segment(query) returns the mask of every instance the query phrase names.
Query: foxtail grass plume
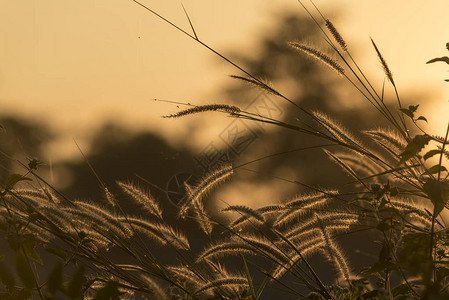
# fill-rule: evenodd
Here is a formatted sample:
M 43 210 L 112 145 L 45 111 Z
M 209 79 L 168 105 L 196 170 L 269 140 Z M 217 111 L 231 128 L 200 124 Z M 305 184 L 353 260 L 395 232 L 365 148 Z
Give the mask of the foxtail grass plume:
M 319 218 L 320 218 L 320 222 L 326 226 L 326 228 L 334 230 L 347 230 L 350 225 L 357 223 L 359 218 L 357 214 L 338 212 L 329 212 L 325 213 L 320 213 Z M 310 234 L 312 232 L 316 231 L 319 225 L 317 222 L 317 218 L 313 217 L 305 221 L 299 222 L 294 226 L 288 229 L 284 234 L 287 238 L 292 239 L 297 239 L 302 236 Z M 316 212 L 314 215 L 317 216 Z
M 284 275 L 290 271 L 294 266 L 300 262 L 302 258 L 305 258 L 315 253 L 321 249 L 325 244 L 321 236 L 314 236 L 313 238 L 301 239 L 301 240 L 293 251 L 290 251 L 287 255 L 290 259 L 290 261 L 283 265 L 278 265 L 270 275 L 275 279 L 280 279 Z
M 361 181 L 359 175 L 352 169 L 351 165 L 349 165 L 347 160 L 343 160 L 339 157 L 330 151 L 326 149 L 321 149 L 335 162 L 345 171 L 351 176 L 358 181 Z
M 83 230 L 87 227 L 91 230 L 99 233 L 103 236 L 107 237 L 108 239 L 113 238 L 117 238 L 125 240 L 129 238 L 122 228 L 119 228 L 123 226 L 117 226 L 117 220 L 111 217 L 106 213 L 100 215 L 99 210 L 93 210 L 92 207 L 86 209 L 86 208 L 80 205 L 78 208 L 64 208 L 65 212 L 72 215 L 73 223 L 79 226 Z
M 153 239 L 159 242 L 163 245 L 168 243 L 178 249 L 190 250 L 190 246 L 187 238 L 181 233 L 177 232 L 171 227 L 157 222 L 153 222 L 147 219 L 141 218 L 129 217 L 125 218 L 120 216 L 119 220 L 125 224 L 129 224 L 132 229 L 136 229 L 147 234 L 148 237 Z
M 276 226 L 281 226 L 292 221 L 296 218 L 305 214 L 313 210 L 317 210 L 321 208 L 327 204 L 332 198 L 338 195 L 338 191 L 334 190 L 327 190 L 320 193 L 311 193 L 299 195 L 293 199 L 287 202 L 284 206 L 284 212 L 278 215 L 276 222 Z
M 326 19 L 325 24 L 329 31 L 331 33 L 335 40 L 340 46 L 344 51 L 347 51 L 347 44 L 341 35 L 333 24 L 329 19 Z
M 151 278 L 148 276 L 144 275 L 140 275 L 140 276 L 153 292 L 155 299 L 166 300 L 170 299 L 162 287 Z
M 282 95 L 273 88 L 271 86 L 269 83 L 263 82 L 259 80 L 255 80 L 250 78 L 234 75 L 230 75 L 231 78 L 233 78 L 241 80 L 254 86 L 262 89 L 273 95 L 277 96 L 281 96 Z
M 130 236 L 132 233 L 129 229 L 124 226 L 122 222 L 118 221 L 118 216 L 113 213 L 104 207 L 91 203 L 88 203 L 80 201 L 75 201 L 74 204 L 75 204 L 79 207 L 85 210 L 100 216 L 109 222 L 114 227 L 116 231 L 121 231 L 126 235 Z
M 308 55 L 324 63 L 336 71 L 339 75 L 344 75 L 345 72 L 343 67 L 334 60 L 327 55 L 322 52 L 321 51 L 304 44 L 302 44 L 295 42 L 289 42 L 289 45 L 295 49 Z
M 230 277 L 226 278 L 222 278 L 214 280 L 202 286 L 202 287 L 195 291 L 195 294 L 199 294 L 207 291 L 214 288 L 226 288 L 224 287 L 235 289 L 244 289 L 248 287 L 248 282 L 247 278 L 243 277 Z
M 203 251 L 197 259 L 198 262 L 209 259 L 213 257 L 224 257 L 230 255 L 239 255 L 244 253 L 248 253 L 253 255 L 257 255 L 257 252 L 254 247 L 248 244 L 241 241 L 219 241 L 214 244 L 203 250 Z
M 59 207 L 51 206 L 53 205 L 47 205 L 49 206 L 45 206 L 39 207 L 39 212 L 45 219 L 46 217 L 47 222 L 51 223 L 52 225 L 65 232 L 69 232 L 73 231 L 73 228 L 71 220 L 72 220 L 72 216 Z
M 117 204 L 117 202 L 114 196 L 107 187 L 104 187 L 104 194 L 107 202 L 111 207 L 115 207 Z
M 285 206 L 276 204 L 274 205 L 269 205 L 261 207 L 255 210 L 257 214 L 261 214 L 266 221 L 265 215 L 269 216 L 275 214 L 286 209 L 283 207 Z M 237 227 L 246 225 L 251 220 L 251 216 L 248 214 L 244 214 L 231 223 L 230 227 L 234 229 L 235 228 Z
M 395 132 L 396 131 L 381 128 L 377 128 L 379 129 L 365 131 L 363 132 L 367 135 L 375 142 L 390 153 L 397 156 L 406 148 L 407 142 L 404 137 Z
M 412 221 L 417 220 L 425 225 L 430 226 L 432 222 L 432 217 L 429 213 L 429 209 L 428 209 L 423 205 L 412 200 L 413 199 L 405 198 L 392 197 L 389 201 L 388 206 L 395 208 L 403 213 L 403 215 L 408 217 Z
M 187 288 L 192 288 L 196 290 L 205 283 L 205 279 L 202 278 L 201 273 L 197 273 L 193 271 L 192 270 L 192 269 L 184 265 L 179 265 L 181 266 L 171 266 L 167 267 L 167 269 L 173 277 L 177 279 L 180 282 L 182 282 L 183 286 Z
M 353 170 L 359 172 L 363 173 L 364 176 L 368 176 L 382 172 L 384 170 L 377 165 L 371 160 L 358 153 L 350 152 L 349 153 L 345 152 L 338 152 L 333 154 L 341 160 L 344 163 Z M 373 180 L 378 180 L 378 178 L 373 178 Z
M 201 113 L 211 111 L 219 111 L 227 113 L 234 115 L 239 113 L 242 111 L 237 106 L 233 106 L 225 104 L 210 104 L 208 105 L 201 105 L 197 106 L 184 110 L 180 111 L 176 113 L 164 116 L 162 117 L 165 118 L 175 118 L 182 117 L 188 115 L 197 113 Z
M 386 62 L 378 48 L 375 43 L 373 39 L 371 37 L 371 41 L 374 47 L 379 59 L 381 63 L 385 73 L 388 79 L 392 84 L 394 87 L 395 85 L 393 78 L 392 73 L 389 68 Z
M 246 234 L 242 234 L 236 239 L 218 242 L 210 246 L 202 252 L 197 261 L 208 259 L 214 257 L 230 255 L 238 255 L 244 253 L 248 253 L 257 256 L 264 257 L 274 262 L 283 264 L 289 260 L 282 251 L 279 250 L 278 247 L 265 237 Z
M 333 138 L 342 143 L 351 145 L 360 148 L 362 143 L 357 139 L 345 128 L 337 121 L 332 118 L 326 114 L 322 112 L 318 111 L 313 111 L 313 115 L 318 121 L 320 125 L 324 128 L 331 134 Z
M 339 274 L 345 278 L 348 283 L 350 280 L 351 274 L 348 262 L 344 255 L 331 236 L 329 231 L 318 215 L 315 215 L 319 225 L 325 245 L 325 249 L 327 254 L 330 261 L 333 262 L 335 267 Z
M 135 184 L 121 182 L 117 182 L 117 183 L 125 193 L 129 195 L 134 200 L 138 203 L 142 205 L 145 210 L 161 219 L 162 219 L 162 210 L 159 204 L 152 196 L 149 191 L 142 188 Z
M 188 197 L 187 199 L 180 209 L 179 215 L 184 218 L 188 210 L 193 207 L 195 203 L 202 202 L 203 198 L 213 189 L 226 180 L 232 176 L 233 172 L 232 164 L 224 164 L 208 174 L 204 177 L 196 187 L 191 187 L 187 185 L 186 186 Z
M 210 235 L 211 234 L 213 229 L 213 225 L 208 214 L 207 213 L 202 202 L 194 202 L 193 205 L 195 217 L 195 219 L 200 226 L 200 227 L 206 235 Z
M 227 211 L 236 212 L 249 217 L 252 217 L 257 220 L 261 222 L 264 222 L 265 220 L 264 216 L 258 211 L 249 207 L 242 205 L 232 205 L 234 206 L 230 206 L 222 210 L 223 211 Z

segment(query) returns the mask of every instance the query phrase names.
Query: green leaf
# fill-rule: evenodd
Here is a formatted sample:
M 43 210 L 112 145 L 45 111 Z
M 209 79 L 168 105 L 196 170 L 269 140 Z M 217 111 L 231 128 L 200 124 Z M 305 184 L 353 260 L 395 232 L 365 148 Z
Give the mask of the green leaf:
M 398 195 L 399 193 L 398 189 L 396 187 L 392 187 L 392 189 L 391 187 L 389 191 L 390 195 L 390 196 L 394 197 Z
M 437 278 L 438 280 L 442 280 L 448 276 L 449 276 L 449 269 L 444 267 L 438 267 L 437 270 L 436 275 L 437 273 Z
M 449 58 L 446 56 L 442 57 L 436 58 L 430 60 L 427 62 L 425 63 L 427 64 L 437 62 L 444 62 L 448 64 L 449 64 Z
M 0 280 L 7 288 L 7 289 L 11 291 L 14 288 L 15 282 L 14 276 L 7 266 L 3 264 L 4 263 L 0 261 Z M 0 259 L 3 260 L 3 259 L 4 258 Z
M 27 238 L 23 243 L 23 247 L 27 256 L 37 262 L 41 265 L 43 265 L 43 262 L 39 255 L 36 251 L 35 249 L 36 245 L 36 241 L 35 241 L 34 237 L 30 238 Z
M 61 262 L 57 262 L 59 263 L 56 263 L 48 277 L 47 285 L 50 292 L 53 294 L 58 290 L 61 288 L 63 280 L 62 275 L 63 269 L 63 265 Z
M 404 108 L 400 108 L 399 110 L 406 115 L 412 119 L 414 118 L 414 111 L 415 113 L 419 106 L 419 104 L 414 106 L 412 105 L 411 105 L 407 108 L 409 109 Z
M 396 297 L 400 295 L 406 295 L 410 293 L 410 288 L 408 284 L 404 283 L 397 286 L 392 289 L 392 293 L 393 297 Z
M 390 229 L 391 227 L 391 225 L 386 221 L 382 221 L 384 222 L 380 222 L 376 225 L 376 229 L 377 229 L 382 232 L 384 232 Z
M 434 211 L 433 215 L 435 219 L 441 212 L 443 210 L 449 199 L 449 184 L 444 182 L 433 180 L 429 180 L 423 185 L 423 189 L 430 199 L 434 206 Z
M 413 119 L 414 115 L 413 112 L 409 111 L 408 109 L 402 108 L 401 107 L 400 111 L 409 117 Z
M 423 156 L 424 160 L 426 160 L 436 155 L 441 154 L 441 150 L 437 149 L 434 149 L 429 151 Z
M 58 247 L 54 247 L 48 246 L 44 248 L 46 251 L 60 258 L 65 261 L 67 259 L 67 255 L 65 251 L 62 249 Z
M 32 299 L 32 294 L 31 290 L 27 288 L 22 288 L 14 299 L 15 300 L 27 300 Z
M 28 180 L 26 181 L 31 181 L 31 179 L 23 176 L 24 175 L 18 174 L 12 174 L 8 176 L 5 186 L 5 190 L 11 190 L 18 182 Z
M 446 167 L 442 166 L 438 164 L 439 165 L 435 165 L 430 168 L 426 171 L 426 174 L 435 174 L 441 172 L 447 172 L 447 171 Z
M 419 121 L 417 120 L 422 120 L 426 122 L 427 123 L 428 122 L 426 118 L 423 116 L 418 117 L 416 120 Z
M 29 260 L 28 260 L 21 249 L 18 249 L 15 253 L 16 269 L 19 276 L 22 282 L 27 288 L 31 289 L 34 287 L 35 283 L 35 279 L 33 271 L 31 268 Z
M 388 242 L 384 241 L 382 244 L 382 246 L 381 250 L 379 254 L 379 262 L 383 262 L 388 261 L 391 257 L 391 248 L 389 244 L 388 246 Z
M 7 239 L 9 246 L 12 250 L 17 251 L 19 250 L 22 243 L 22 241 L 19 236 L 15 235 L 17 234 L 10 234 L 12 233 L 8 234 Z
M 256 295 L 253 284 L 252 280 L 247 264 L 244 256 L 242 255 L 243 262 L 244 264 L 245 272 L 248 282 L 249 287 L 251 294 L 253 300 L 256 300 Z
M 81 299 L 83 295 L 83 286 L 86 280 L 84 273 L 85 273 L 85 268 L 82 264 L 75 272 L 71 280 L 68 285 L 68 296 L 72 298 L 73 299 Z
M 415 156 L 428 144 L 431 139 L 431 137 L 427 135 L 416 135 L 407 145 L 403 152 L 400 154 L 401 160 L 400 158 L 399 164 L 401 164 L 405 162 Z
M 409 105 L 409 111 L 414 112 L 412 113 L 416 112 L 419 106 L 419 104 L 416 105 L 412 106 L 414 105 Z
M 386 271 L 396 270 L 399 269 L 398 265 L 390 261 L 384 261 L 380 262 L 377 262 L 373 265 L 371 267 L 365 268 L 361 271 L 361 275 L 362 274 L 368 275 Z
M 430 235 L 425 233 L 419 233 L 416 232 L 407 234 L 403 237 L 402 248 L 398 255 L 399 262 L 410 272 L 414 275 L 420 275 L 426 278 L 432 274 L 432 262 L 429 256 L 430 250 Z
M 382 292 L 379 290 L 373 290 L 368 292 L 367 292 L 362 295 L 360 299 L 365 299 L 367 300 L 372 299 L 374 300 L 381 299 L 380 296 L 382 296 Z

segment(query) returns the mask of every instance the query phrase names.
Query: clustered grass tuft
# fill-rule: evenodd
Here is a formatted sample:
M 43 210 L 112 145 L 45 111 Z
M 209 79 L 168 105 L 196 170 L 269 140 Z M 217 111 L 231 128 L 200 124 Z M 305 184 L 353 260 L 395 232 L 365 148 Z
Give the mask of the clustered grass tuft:
M 343 186 L 333 189 L 311 186 L 295 181 L 308 190 L 287 201 L 254 208 L 241 204 L 223 208 L 224 213 L 232 212 L 235 217 L 225 219 L 210 212 L 205 204 L 211 192 L 243 169 L 243 165 L 224 164 L 213 170 L 194 185 L 185 185 L 187 197 L 177 211 L 178 216 L 197 223 L 210 243 L 197 252 L 191 248 L 191 238 L 166 222 L 166 214 L 157 198 L 146 188 L 134 183 L 116 182 L 124 194 L 114 195 L 104 186 L 106 201 L 101 205 L 93 201 L 72 201 L 59 194 L 36 173 L 37 166 L 20 164 L 25 170 L 24 174 L 12 174 L 0 191 L 0 229 L 6 233 L 15 257 L 17 277 L 0 261 L 0 296 L 47 299 L 62 296 L 72 299 L 105 299 L 132 298 L 138 295 L 158 299 L 260 299 L 267 288 L 274 288 L 302 299 L 443 299 L 449 296 L 449 239 L 446 216 L 449 208 L 449 173 L 445 166 L 448 160 L 449 125 L 444 137 L 427 133 L 418 124 L 426 118 L 415 116 L 418 106 L 403 107 L 390 70 L 377 45 L 372 43 L 388 79 L 394 88 L 395 106 L 388 105 L 383 93 L 378 93 L 349 53 L 347 45 L 333 24 L 319 12 L 325 25 L 319 25 L 340 62 L 335 61 L 321 51 L 299 42 L 289 42 L 290 46 L 325 63 L 349 81 L 391 126 L 363 131 L 359 138 L 325 112 L 307 110 L 277 90 L 212 49 L 194 35 L 189 34 L 135 0 L 143 7 L 224 59 L 244 74 L 232 76 L 249 83 L 289 103 L 301 119 L 300 125 L 262 115 L 256 115 L 226 104 L 199 105 L 165 117 L 175 118 L 197 113 L 215 111 L 319 137 L 329 143 L 321 147 L 327 156 L 352 178 Z M 359 270 L 351 262 L 351 250 L 344 247 L 340 237 L 350 237 L 350 233 L 361 233 L 371 238 L 362 243 L 372 243 L 371 259 Z M 48 279 L 41 280 L 34 265 L 43 263 L 35 245 L 39 245 L 59 258 Z M 125 212 L 119 203 L 130 200 L 137 202 L 145 214 Z M 315 257 L 324 258 L 325 273 L 312 262 Z M 173 258 L 168 265 L 157 257 L 163 251 Z M 113 249 L 123 254 L 119 262 L 108 254 Z M 72 276 L 63 275 L 63 271 L 70 268 L 75 270 Z M 430 160 L 437 157 L 437 163 Z

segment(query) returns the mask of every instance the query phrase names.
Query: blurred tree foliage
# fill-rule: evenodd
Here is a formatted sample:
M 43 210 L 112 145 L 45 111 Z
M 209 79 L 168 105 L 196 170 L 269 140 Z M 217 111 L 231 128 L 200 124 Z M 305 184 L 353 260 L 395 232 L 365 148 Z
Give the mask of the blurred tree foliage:
M 23 162 L 27 162 L 27 158 L 39 157 L 41 160 L 45 153 L 45 145 L 54 138 L 54 135 L 49 127 L 38 121 L 26 119 L 21 117 L 17 118 L 12 116 L 5 116 L 0 118 L 0 123 L 2 127 L 0 135 L 0 150 L 12 159 L 17 159 Z M 1 159 L 0 178 L 1 182 L 5 182 L 7 177 L 17 165 L 15 161 L 7 158 L 2 155 Z

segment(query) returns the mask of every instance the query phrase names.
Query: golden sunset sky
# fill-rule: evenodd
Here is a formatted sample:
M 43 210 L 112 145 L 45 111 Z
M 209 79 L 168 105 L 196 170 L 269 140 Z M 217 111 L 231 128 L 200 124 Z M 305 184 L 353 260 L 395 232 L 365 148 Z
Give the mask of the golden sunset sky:
M 156 98 L 197 103 L 212 103 L 219 96 L 215 92 L 217 88 L 231 80 L 227 75 L 238 72 L 192 40 L 183 35 L 130 0 L 0 0 L 0 105 L 2 114 L 25 116 L 51 124 L 61 135 L 51 149 L 54 160 L 65 158 L 78 151 L 73 142 L 74 138 L 83 143 L 106 119 L 134 128 L 158 132 L 173 139 L 185 136 L 185 132 L 173 122 L 162 120 L 160 116 L 173 111 L 173 106 L 152 101 Z M 405 1 L 369 0 L 360 1 L 340 0 L 316 1 L 316 5 L 328 16 L 338 15 L 335 23 L 350 45 L 356 48 L 356 58 L 380 86 L 384 75 L 370 43 L 369 36 L 375 40 L 393 72 L 399 89 L 402 93 L 417 94 L 430 93 L 435 102 L 421 103 L 422 113 L 426 115 L 432 127 L 442 136 L 449 117 L 449 84 L 442 81 L 449 77 L 448 66 L 441 63 L 425 65 L 430 58 L 448 55 L 445 45 L 449 40 L 449 0 L 424 1 L 410 0 Z M 286 11 L 304 14 L 302 7 L 295 0 L 216 0 L 212 1 L 183 0 L 200 39 L 220 52 L 239 50 L 247 55 L 257 51 L 253 45 L 275 21 L 279 14 Z M 141 1 L 190 33 L 190 28 L 179 1 L 161 0 Z

